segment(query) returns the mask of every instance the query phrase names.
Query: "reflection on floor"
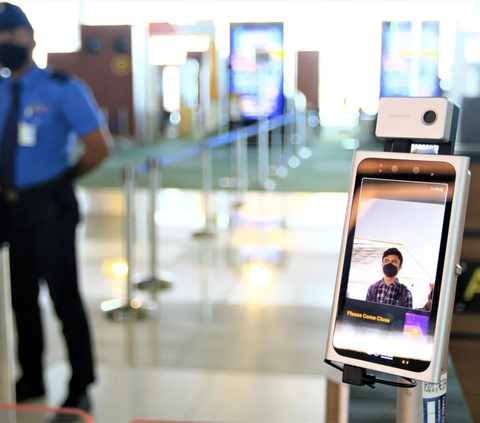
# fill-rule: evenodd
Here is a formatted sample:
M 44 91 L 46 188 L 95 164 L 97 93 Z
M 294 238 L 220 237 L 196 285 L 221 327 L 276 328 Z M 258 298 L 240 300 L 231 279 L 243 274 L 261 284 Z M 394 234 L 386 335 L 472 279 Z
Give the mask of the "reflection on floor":
M 163 190 L 158 197 L 157 229 L 158 241 L 158 270 L 171 272 L 176 278 L 173 289 L 158 294 L 159 312 L 154 319 L 132 324 L 111 322 L 99 311 L 102 301 L 125 296 L 123 225 L 124 208 L 121 191 L 117 189 L 89 189 L 79 189 L 79 196 L 85 219 L 79 230 L 79 255 L 82 287 L 91 316 L 98 366 L 98 381 L 92 389 L 94 404 L 93 416 L 98 423 L 126 423 L 133 418 L 220 423 L 322 423 L 326 421 L 326 369 L 323 363 L 325 340 L 336 273 L 347 198 L 345 193 L 249 193 L 243 208 L 236 214 L 230 206 L 237 199 L 223 192 L 215 194 L 216 222 L 219 229 L 218 236 L 212 239 L 193 238 L 191 234 L 203 226 L 204 220 L 201 194 L 195 191 Z M 63 398 L 68 377 L 65 352 L 46 292 L 42 296 L 48 330 L 48 404 L 56 406 Z M 147 222 L 147 192 L 140 191 L 136 199 L 135 259 L 131 266 L 137 276 L 148 273 Z M 382 401 L 384 407 L 395 408 L 395 399 Z M 135 298 L 148 299 L 150 294 L 135 292 Z
M 82 286 L 91 315 L 98 361 L 98 382 L 92 389 L 95 407 L 93 414 L 97 422 L 122 423 L 134 418 L 214 422 L 271 422 L 320 423 L 325 421 L 326 382 L 323 355 L 343 222 L 346 194 L 297 194 L 251 193 L 237 217 L 230 213 L 230 205 L 236 198 L 219 192 L 215 198 L 219 233 L 215 239 L 196 239 L 191 234 L 202 226 L 204 218 L 200 193 L 165 189 L 158 198 L 159 269 L 171 272 L 175 277 L 174 288 L 158 295 L 160 311 L 153 320 L 132 324 L 110 322 L 100 312 L 101 301 L 125 296 L 125 279 L 115 277 L 113 266 L 124 258 L 122 193 L 118 190 L 80 189 L 79 196 L 85 218 L 80 230 L 79 250 Z M 65 353 L 46 293 L 44 293 L 49 339 L 48 364 L 49 404 L 56 405 L 64 395 L 68 372 L 65 362 Z M 140 191 L 136 200 L 137 215 L 134 272 L 140 276 L 148 271 L 146 192 Z M 135 297 L 142 299 L 150 296 L 139 291 Z

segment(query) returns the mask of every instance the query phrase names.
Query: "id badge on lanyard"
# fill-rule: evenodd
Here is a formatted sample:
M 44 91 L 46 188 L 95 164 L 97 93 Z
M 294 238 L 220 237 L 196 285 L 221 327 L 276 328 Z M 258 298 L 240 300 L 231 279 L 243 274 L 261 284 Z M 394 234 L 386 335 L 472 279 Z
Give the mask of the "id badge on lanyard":
M 34 147 L 37 142 L 37 125 L 33 123 L 28 123 L 24 121 L 20 121 L 18 125 L 18 144 L 23 147 Z

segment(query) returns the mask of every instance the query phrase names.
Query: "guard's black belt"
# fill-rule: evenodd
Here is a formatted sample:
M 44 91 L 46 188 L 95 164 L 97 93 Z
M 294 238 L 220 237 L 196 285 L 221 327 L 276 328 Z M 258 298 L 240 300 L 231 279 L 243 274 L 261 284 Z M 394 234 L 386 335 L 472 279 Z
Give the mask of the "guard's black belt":
M 62 174 L 62 175 L 54 179 L 40 185 L 35 186 L 24 189 L 6 189 L 0 186 L 0 200 L 9 203 L 17 203 L 27 198 L 31 198 L 33 196 L 39 196 L 46 195 L 58 186 L 63 183 L 67 182 L 67 174 Z

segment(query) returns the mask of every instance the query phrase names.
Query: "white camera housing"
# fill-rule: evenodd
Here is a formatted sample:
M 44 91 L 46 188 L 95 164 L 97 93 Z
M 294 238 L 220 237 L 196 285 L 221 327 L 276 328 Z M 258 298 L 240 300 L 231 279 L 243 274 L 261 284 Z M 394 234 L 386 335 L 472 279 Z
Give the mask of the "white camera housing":
M 458 116 L 457 112 L 458 108 L 455 104 L 446 98 L 442 97 L 433 97 L 423 98 L 419 97 L 393 98 L 388 97 L 380 99 L 376 130 L 376 136 L 384 141 L 406 139 L 414 141 L 445 143 L 453 142 L 456 133 L 457 127 Z

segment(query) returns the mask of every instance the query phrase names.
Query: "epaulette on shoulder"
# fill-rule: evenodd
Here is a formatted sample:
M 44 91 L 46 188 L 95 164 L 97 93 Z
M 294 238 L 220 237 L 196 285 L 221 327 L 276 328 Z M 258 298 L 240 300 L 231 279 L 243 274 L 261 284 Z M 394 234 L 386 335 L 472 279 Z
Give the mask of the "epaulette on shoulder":
M 63 71 L 59 71 L 55 70 L 50 74 L 50 79 L 63 83 L 64 83 L 68 82 L 71 78 L 71 75 L 68 73 Z

